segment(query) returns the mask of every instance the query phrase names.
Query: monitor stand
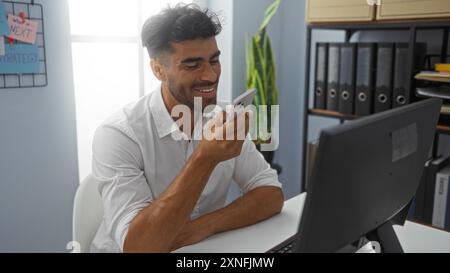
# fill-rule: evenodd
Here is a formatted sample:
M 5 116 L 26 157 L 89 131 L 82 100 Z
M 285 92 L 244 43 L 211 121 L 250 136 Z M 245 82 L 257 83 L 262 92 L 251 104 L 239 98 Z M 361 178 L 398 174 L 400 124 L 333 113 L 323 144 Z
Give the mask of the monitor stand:
M 407 218 L 409 210 L 412 205 L 413 200 L 412 200 L 401 210 L 389 221 L 388 221 L 367 235 L 367 238 L 371 241 L 377 241 L 380 245 L 382 253 L 402 253 L 404 252 L 399 241 L 397 236 L 393 228 L 393 225 L 399 225 L 403 226 Z
M 375 230 L 369 233 L 366 237 L 371 241 L 375 241 L 379 243 L 381 248 L 381 253 L 403 253 L 403 250 L 396 234 L 393 228 L 394 222 L 391 220 L 386 222 Z

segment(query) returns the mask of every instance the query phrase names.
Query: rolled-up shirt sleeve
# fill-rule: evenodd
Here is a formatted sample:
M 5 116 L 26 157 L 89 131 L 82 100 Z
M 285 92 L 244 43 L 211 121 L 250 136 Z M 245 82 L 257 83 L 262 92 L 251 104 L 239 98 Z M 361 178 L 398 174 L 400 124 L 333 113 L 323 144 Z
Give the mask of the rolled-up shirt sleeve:
M 243 145 L 240 156 L 236 157 L 233 178 L 244 193 L 245 193 L 259 187 L 266 186 L 282 187 L 281 183 L 279 182 L 277 172 L 273 169 L 270 166 L 265 160 L 261 153 L 257 150 L 255 145 L 251 139 L 247 137 Z
M 106 232 L 119 247 L 122 252 L 124 241 L 128 231 L 128 226 L 134 218 L 139 212 L 150 204 L 153 200 L 151 191 L 143 172 L 143 160 L 141 152 L 137 143 L 128 135 L 119 129 L 107 126 L 101 126 L 96 131 L 93 143 L 93 161 L 92 166 L 94 179 L 98 181 L 104 209 L 104 224 Z

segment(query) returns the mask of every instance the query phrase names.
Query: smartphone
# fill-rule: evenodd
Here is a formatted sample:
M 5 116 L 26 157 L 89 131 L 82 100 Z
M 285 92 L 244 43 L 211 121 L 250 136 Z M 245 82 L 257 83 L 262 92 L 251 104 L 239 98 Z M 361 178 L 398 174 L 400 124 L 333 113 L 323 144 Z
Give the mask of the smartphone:
M 252 103 L 254 97 L 256 93 L 256 89 L 255 88 L 251 88 L 246 91 L 233 100 L 233 103 L 232 103 L 234 107 L 233 111 L 231 111 L 229 112 L 227 120 L 233 119 L 232 118 L 234 117 L 234 113 L 236 113 L 236 108 L 240 108 L 238 107 L 240 106 L 244 108 Z

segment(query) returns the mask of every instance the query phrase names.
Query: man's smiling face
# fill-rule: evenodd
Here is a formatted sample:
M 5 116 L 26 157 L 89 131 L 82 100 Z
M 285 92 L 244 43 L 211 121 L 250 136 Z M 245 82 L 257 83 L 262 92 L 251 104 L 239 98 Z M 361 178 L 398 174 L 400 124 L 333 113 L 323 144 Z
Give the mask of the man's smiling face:
M 221 72 L 221 66 L 219 58 L 220 52 L 218 49 L 215 37 L 210 38 L 190 40 L 179 42 L 173 42 L 171 45 L 173 50 L 164 57 L 164 72 L 165 76 L 162 80 L 163 84 L 167 86 L 172 96 L 178 103 L 187 105 L 190 109 L 194 109 L 194 97 L 202 97 L 202 108 L 212 104 L 216 104 L 217 88 Z

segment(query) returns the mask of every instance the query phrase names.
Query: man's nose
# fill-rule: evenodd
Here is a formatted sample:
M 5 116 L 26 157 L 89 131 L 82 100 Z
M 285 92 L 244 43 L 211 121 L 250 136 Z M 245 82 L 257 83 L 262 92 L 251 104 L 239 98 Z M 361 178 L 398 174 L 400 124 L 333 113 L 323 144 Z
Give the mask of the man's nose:
M 217 81 L 218 74 L 217 73 L 210 64 L 206 65 L 204 69 L 200 78 L 201 81 L 206 81 L 213 82 L 213 83 Z

